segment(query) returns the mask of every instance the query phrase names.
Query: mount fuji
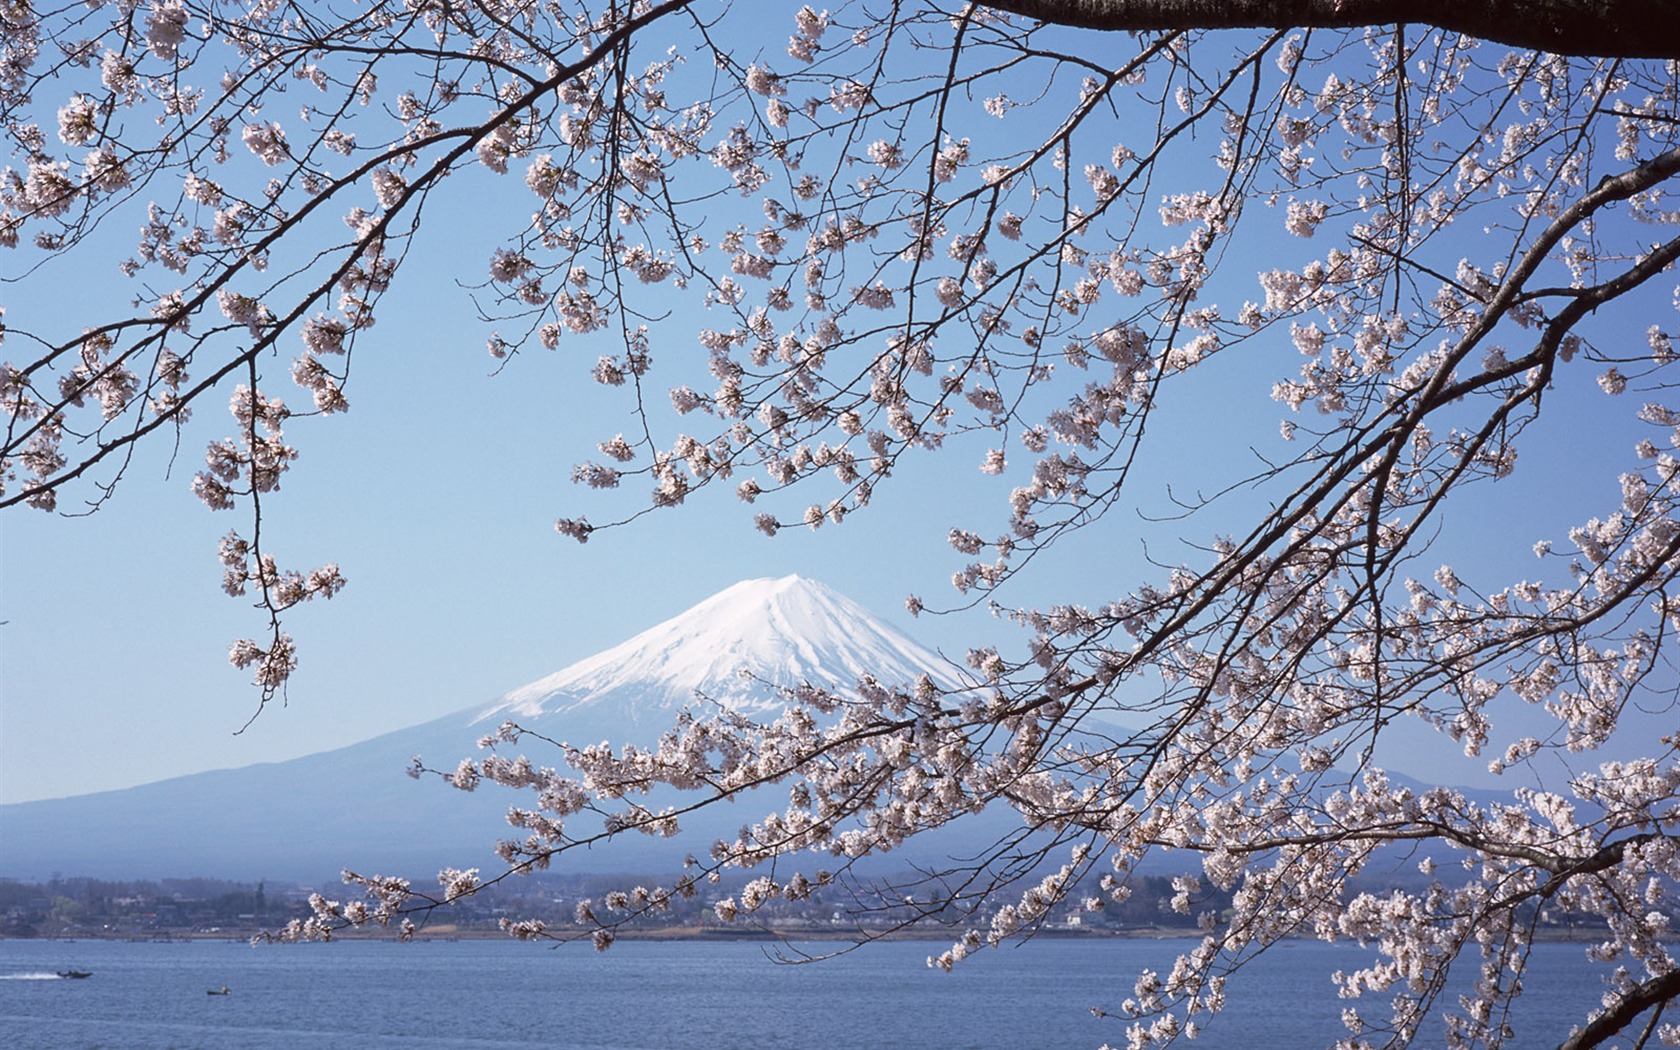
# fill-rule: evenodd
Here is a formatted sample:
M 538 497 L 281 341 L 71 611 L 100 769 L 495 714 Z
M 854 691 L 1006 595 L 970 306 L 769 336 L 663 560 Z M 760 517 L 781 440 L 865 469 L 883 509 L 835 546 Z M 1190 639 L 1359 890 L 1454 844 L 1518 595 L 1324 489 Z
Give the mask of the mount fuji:
M 653 745 L 683 706 L 716 703 L 755 717 L 780 711 L 773 687 L 808 683 L 847 693 L 866 672 L 887 686 L 906 685 L 923 673 L 948 686 L 959 682 L 954 666 L 823 584 L 791 576 L 743 581 L 620 644 L 479 706 L 343 748 L 291 760 L 195 774 L 112 792 L 0 806 L 0 877 L 41 879 L 53 872 L 114 878 L 193 876 L 326 880 L 346 867 L 363 872 L 424 875 L 445 864 L 498 870 L 491 848 L 509 830 L 502 818 L 509 804 L 526 802 L 520 794 L 488 786 L 470 794 L 403 774 L 414 755 L 441 769 L 476 751 L 475 742 L 508 719 L 549 738 L 582 746 L 597 743 Z M 630 835 L 604 850 L 566 855 L 563 870 L 632 872 L 667 869 L 763 814 L 772 802 L 713 808 L 715 828 L 696 822 L 674 841 Z M 563 760 L 540 743 L 529 754 L 535 763 L 559 766 Z
M 851 692 L 866 673 L 887 685 L 906 685 L 925 673 L 949 688 L 956 683 L 952 665 L 828 586 L 796 576 L 743 581 L 614 647 L 508 693 L 473 717 L 472 725 L 492 728 L 509 719 L 553 737 L 544 727 L 558 729 L 576 745 L 606 740 L 647 744 L 672 725 L 677 711 L 700 697 L 752 717 L 774 717 L 783 707 L 774 690 L 806 683 L 841 692 Z M 589 736 L 598 727 L 605 736 Z

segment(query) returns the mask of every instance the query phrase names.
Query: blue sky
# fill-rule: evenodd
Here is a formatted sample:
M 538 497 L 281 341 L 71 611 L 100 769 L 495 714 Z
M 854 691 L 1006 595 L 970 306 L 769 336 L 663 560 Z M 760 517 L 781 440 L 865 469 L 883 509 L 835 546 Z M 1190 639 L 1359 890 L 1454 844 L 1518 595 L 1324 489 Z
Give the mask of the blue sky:
M 176 450 L 155 442 L 136 457 L 114 499 L 96 515 L 74 518 L 14 509 L 0 521 L 0 803 L 117 788 L 208 768 L 276 760 L 346 744 L 488 700 L 625 638 L 743 578 L 799 572 L 830 584 L 930 645 L 959 658 L 966 644 L 1019 640 L 984 611 L 910 621 L 902 602 L 913 591 L 934 607 L 958 601 L 947 580 L 966 561 L 943 542 L 953 525 L 998 534 L 1014 477 L 988 478 L 976 470 L 989 442 L 977 437 L 906 461 L 865 512 L 815 532 L 790 527 L 772 541 L 752 529 L 753 512 L 722 487 L 580 546 L 553 533 L 554 518 L 582 513 L 599 522 L 646 497 L 638 478 L 617 494 L 590 493 L 569 484 L 570 469 L 630 422 L 628 393 L 595 386 L 587 374 L 605 344 L 571 336 L 553 354 L 534 347 L 494 373 L 469 294 L 455 280 L 478 281 L 494 245 L 476 211 L 504 187 L 529 208 L 512 183 L 454 181 L 455 212 L 434 203 L 420 243 L 356 353 L 347 416 L 293 421 L 287 432 L 301 454 L 278 495 L 265 501 L 265 536 L 284 566 L 303 569 L 337 560 L 350 584 L 336 599 L 295 610 L 287 621 L 302 656 L 285 708 L 270 709 L 240 736 L 257 694 L 225 658 L 229 642 L 264 626 L 244 601 L 221 595 L 215 542 L 230 528 L 249 529 L 241 511 L 210 513 L 188 490 L 206 442 L 226 433 L 225 394 L 202 402 Z M 1276 427 L 1289 410 L 1268 397 L 1272 381 L 1294 376 L 1301 359 L 1282 334 L 1215 359 L 1150 421 L 1151 458 L 1133 488 L 1144 514 L 1117 512 L 1000 596 L 1018 604 L 1112 600 L 1150 576 L 1143 549 L 1164 562 L 1191 556 L 1178 542 L 1168 490 L 1212 492 L 1257 468 L 1256 454 L 1286 455 Z M 1637 430 L 1598 421 L 1627 418 L 1634 402 L 1606 411 L 1589 363 L 1564 370 L 1544 428 L 1528 436 L 1516 479 L 1471 495 L 1451 516 L 1440 550 L 1417 564 L 1420 576 L 1449 559 L 1467 582 L 1503 584 L 1526 572 L 1528 546 L 1613 505 Z M 77 263 L 55 262 L 0 292 L 13 328 L 99 303 L 119 311 L 135 286 Z M 1253 274 L 1324 246 L 1283 240 L 1280 217 L 1255 209 L 1248 221 L 1260 231 L 1225 259 L 1236 301 L 1257 296 Z M 695 306 L 655 331 L 653 399 L 706 361 L 692 331 L 706 322 Z M 290 360 L 271 360 L 265 387 L 301 405 L 307 398 L 284 378 Z M 1200 542 L 1216 531 L 1217 517 L 1191 522 L 1185 538 Z M 17 278 L 20 255 L 0 259 L 0 277 Z M 772 505 L 792 521 L 806 499 Z M 1625 335 L 1640 340 L 1648 315 Z
M 294 609 L 286 623 L 301 648 L 286 707 L 271 709 L 237 737 L 257 698 L 245 674 L 226 664 L 227 645 L 265 622 L 243 601 L 222 595 L 215 543 L 230 527 L 249 532 L 241 511 L 209 512 L 188 489 L 206 443 L 227 431 L 222 398 L 200 404 L 171 463 L 172 448 L 155 443 L 135 460 L 111 504 L 80 518 L 18 509 L 0 518 L 5 548 L 0 631 L 0 801 L 11 802 L 122 787 L 198 770 L 277 760 L 344 744 L 485 701 L 617 642 L 743 578 L 801 573 L 830 585 L 959 661 L 968 644 L 1008 644 L 1019 636 L 984 610 L 911 619 L 902 604 L 914 592 L 933 609 L 960 603 L 949 576 L 967 562 L 943 541 L 955 524 L 991 535 L 1002 529 L 1012 477 L 986 477 L 977 469 L 988 442 L 980 437 L 907 459 L 866 511 L 815 531 L 788 527 L 772 540 L 753 529 L 751 508 L 722 486 L 580 545 L 553 532 L 553 519 L 584 512 L 597 522 L 646 498 L 646 484 L 633 478 L 620 493 L 590 492 L 569 482 L 571 467 L 628 424 L 626 394 L 588 381 L 599 346 L 581 340 L 519 354 L 497 375 L 466 292 L 455 284 L 462 252 L 416 254 L 356 354 L 348 414 L 293 421 L 286 430 L 301 456 L 265 509 L 265 534 L 283 565 L 306 569 L 336 559 L 350 583 L 335 599 Z M 1105 601 L 1143 571 L 1140 518 L 1117 514 L 1103 524 L 1097 568 L 1056 552 L 1002 597 L 1018 602 Z M 1157 431 L 1166 452 L 1139 491 L 1159 514 L 1171 510 L 1166 488 L 1209 438 L 1204 408 L 1163 413 Z M 1218 415 L 1227 427 L 1238 404 L 1263 435 L 1284 412 L 1260 384 L 1234 385 Z M 704 361 L 688 327 L 655 344 L 656 361 Z M 292 401 L 305 400 L 281 381 L 267 385 Z M 1179 483 L 1206 483 L 1207 462 Z M 804 498 L 776 505 L 795 519 Z M 1225 470 L 1252 469 L 1246 454 Z M 7 306 L 14 323 L 31 311 Z
M 962 656 L 962 640 L 999 635 L 989 614 L 911 621 L 902 603 L 913 590 L 934 605 L 955 600 L 948 578 L 964 561 L 942 542 L 953 523 L 993 516 L 1009 485 L 974 470 L 982 450 L 910 461 L 868 511 L 816 532 L 794 527 L 769 540 L 752 527 L 753 509 L 722 487 L 580 545 L 553 532 L 554 518 L 586 511 L 595 521 L 647 495 L 635 479 L 619 494 L 592 493 L 570 484 L 571 467 L 628 424 L 623 399 L 587 379 L 598 350 L 580 342 L 519 355 L 498 376 L 455 270 L 422 256 L 387 300 L 380 321 L 356 352 L 349 414 L 293 421 L 286 432 L 301 454 L 278 494 L 265 501 L 265 534 L 283 565 L 306 569 L 336 559 L 350 583 L 335 599 L 294 609 L 287 622 L 302 657 L 285 708 L 272 708 L 237 738 L 257 699 L 246 675 L 225 661 L 229 642 L 264 626 L 257 611 L 220 593 L 216 542 L 230 527 L 249 532 L 241 511 L 209 512 L 188 489 L 206 443 L 227 431 L 223 397 L 203 402 L 175 450 L 155 443 L 138 456 L 112 501 L 96 514 L 74 517 L 17 509 L 5 515 L 0 603 L 0 802 L 117 788 L 201 769 L 286 758 L 350 742 L 479 703 L 601 650 L 743 578 L 798 572 L 825 581 L 926 642 Z M 664 356 L 704 358 L 691 337 L 655 348 Z M 266 384 L 293 402 L 306 402 L 285 381 Z M 18 324 L 31 312 L 8 304 L 8 319 Z
M 302 651 L 287 708 L 270 710 L 239 738 L 231 735 L 249 715 L 257 694 L 224 657 L 232 638 L 263 626 L 254 610 L 220 592 L 215 542 L 230 527 L 246 528 L 236 512 L 210 513 L 187 488 L 221 403 L 203 406 L 171 472 L 160 445 L 135 462 L 115 501 L 95 515 L 74 519 L 20 511 L 6 515 L 0 700 L 0 801 L 14 801 L 118 787 L 189 771 L 287 757 L 349 742 L 481 702 L 621 640 L 742 578 L 800 572 L 828 582 L 933 645 L 951 644 L 958 635 L 945 620 L 911 623 L 901 604 L 912 589 L 943 601 L 957 557 L 941 543 L 951 505 L 978 496 L 934 472 L 907 471 L 870 512 L 816 533 L 791 528 L 772 541 L 752 528 L 752 512 L 725 490 L 701 493 L 687 506 L 577 544 L 552 531 L 554 517 L 601 505 L 568 482 L 571 466 L 619 428 L 582 365 L 537 351 L 493 377 L 475 325 L 450 322 L 447 309 L 419 317 L 400 293 L 357 356 L 350 414 L 292 424 L 301 458 L 265 509 L 265 532 L 283 563 L 302 568 L 337 559 L 350 583 L 337 598 L 295 610 L 287 623 Z
M 287 616 L 301 658 L 284 708 L 272 708 L 238 736 L 258 700 L 246 674 L 227 665 L 227 645 L 267 623 L 246 601 L 222 595 L 216 543 L 231 527 L 249 535 L 248 514 L 208 511 L 189 490 L 206 443 L 230 432 L 225 393 L 200 402 L 176 446 L 155 442 L 136 455 L 114 497 L 99 513 L 77 517 L 18 508 L 1 517 L 0 616 L 0 803 L 113 789 L 196 771 L 284 759 L 349 743 L 481 703 L 618 642 L 744 578 L 800 573 L 825 582 L 957 661 L 971 644 L 1009 645 L 1021 636 L 984 609 L 911 619 L 902 604 L 914 592 L 933 609 L 963 604 L 949 578 L 968 561 L 944 542 L 953 525 L 995 536 L 1007 527 L 1006 497 L 1020 476 L 986 477 L 977 469 L 992 440 L 979 434 L 906 459 L 865 511 L 815 531 L 791 526 L 771 540 L 753 528 L 753 515 L 768 506 L 795 522 L 812 493 L 748 507 L 727 483 L 580 545 L 553 532 L 557 516 L 605 521 L 645 505 L 649 483 L 632 477 L 619 492 L 593 492 L 570 483 L 573 464 L 600 457 L 594 444 L 632 427 L 630 394 L 589 380 L 596 356 L 614 351 L 609 337 L 567 337 L 553 353 L 533 345 L 496 371 L 468 290 L 499 243 L 465 213 L 433 205 L 419 242 L 354 355 L 348 414 L 290 421 L 286 433 L 301 455 L 264 507 L 264 541 L 288 569 L 338 561 L 349 585 L 330 602 L 312 602 Z M 1144 572 L 1141 518 L 1115 514 L 1095 537 L 1097 568 L 1055 551 L 999 598 L 1021 604 L 1111 600 Z M 1138 497 L 1157 514 L 1172 513 L 1168 483 L 1219 486 L 1255 466 L 1247 453 L 1226 462 L 1206 457 L 1207 407 L 1188 404 L 1166 410 L 1152 426 L 1164 455 L 1145 473 Z M 63 259 L 0 291 L 13 329 L 98 302 L 121 313 L 136 285 L 120 277 L 90 285 Z M 706 364 L 694 330 L 715 322 L 693 305 L 655 332 L 652 402 L 673 428 L 663 392 Z M 1219 365 L 1252 381 L 1227 386 L 1216 411 L 1221 432 L 1240 417 L 1272 441 L 1283 412 L 1258 379 L 1295 366 L 1284 356 L 1276 366 L 1242 360 Z M 286 378 L 294 342 L 265 364 L 264 390 L 305 407 L 309 398 Z M 475 203 L 501 192 L 523 209 L 523 189 L 479 175 Z M 112 260 L 128 248 L 110 231 Z
M 348 415 L 296 421 L 288 430 L 302 454 L 266 511 L 265 529 L 283 563 L 302 568 L 337 559 L 350 583 L 337 598 L 296 609 L 287 621 L 302 654 L 286 707 L 270 709 L 240 736 L 257 694 L 224 657 L 230 640 L 263 625 L 253 609 L 220 593 L 215 541 L 241 518 L 206 510 L 187 489 L 205 440 L 225 425 L 219 399 L 201 407 L 172 467 L 161 444 L 139 457 L 113 502 L 97 514 L 73 519 L 20 510 L 5 515 L 0 641 L 0 802 L 114 789 L 198 770 L 277 760 L 345 744 L 485 701 L 617 642 L 743 578 L 800 572 L 834 586 L 926 643 L 959 658 L 966 644 L 1019 640 L 984 610 L 911 620 L 901 603 L 913 591 L 935 606 L 957 602 L 948 577 L 966 561 L 942 542 L 952 524 L 996 531 L 1011 479 L 985 478 L 976 468 L 984 443 L 910 459 L 867 511 L 815 532 L 791 527 L 772 540 L 752 529 L 752 509 L 721 488 L 579 545 L 554 533 L 552 519 L 611 503 L 568 482 L 570 467 L 625 424 L 612 395 L 585 378 L 594 354 L 581 346 L 527 353 L 493 376 L 479 328 L 442 265 L 410 272 L 358 353 Z M 1525 553 L 1541 520 L 1569 523 L 1581 509 L 1613 498 L 1611 463 L 1626 455 L 1624 440 L 1587 441 L 1561 427 L 1534 454 L 1546 469 L 1523 471 L 1484 498 L 1529 508 L 1521 521 L 1495 510 L 1459 515 L 1448 547 L 1480 552 L 1464 578 L 1510 549 Z M 1240 422 L 1245 437 L 1263 442 L 1286 413 L 1250 375 L 1233 375 L 1219 403 L 1169 406 L 1155 431 L 1157 458 L 1137 497 L 1159 514 L 1168 507 L 1167 487 L 1204 486 L 1253 462 L 1229 437 Z M 1003 597 L 1025 603 L 1114 598 L 1145 573 L 1140 540 L 1163 532 L 1133 514 L 1114 514 L 1074 549 L 1046 559 Z M 1234 373 L 1288 374 L 1290 346 L 1257 361 L 1218 364 Z M 1583 412 L 1594 407 L 1590 373 L 1573 373 Z M 702 353 L 675 340 L 669 354 Z

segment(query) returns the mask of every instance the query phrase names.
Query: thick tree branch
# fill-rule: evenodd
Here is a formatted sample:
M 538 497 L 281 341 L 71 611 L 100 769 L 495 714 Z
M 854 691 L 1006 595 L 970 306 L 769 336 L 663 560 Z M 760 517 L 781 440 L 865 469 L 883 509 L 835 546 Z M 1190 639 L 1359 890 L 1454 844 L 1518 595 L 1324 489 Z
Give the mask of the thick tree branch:
M 1455 0 L 994 0 L 986 5 L 1046 22 L 1093 29 L 1135 31 L 1240 28 L 1338 28 L 1405 23 L 1426 24 L 1512 46 L 1569 55 L 1633 58 L 1680 58 L 1680 23 L 1672 0 L 1484 0 L 1470 4 Z
M 1589 1050 L 1600 1045 L 1626 1028 L 1637 1016 L 1653 1006 L 1660 1006 L 1680 994 L 1680 972 L 1670 972 L 1638 984 L 1620 1000 L 1615 1007 L 1596 1016 L 1587 1024 L 1574 1032 L 1560 1046 L 1560 1050 Z

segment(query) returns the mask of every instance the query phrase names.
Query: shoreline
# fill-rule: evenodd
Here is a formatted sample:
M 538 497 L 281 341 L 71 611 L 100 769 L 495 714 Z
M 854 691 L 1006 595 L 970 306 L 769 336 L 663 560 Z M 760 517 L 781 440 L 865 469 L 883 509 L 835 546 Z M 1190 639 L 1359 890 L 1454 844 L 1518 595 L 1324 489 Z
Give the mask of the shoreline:
M 872 941 L 949 941 L 962 935 L 960 930 L 934 927 L 874 932 L 820 925 L 727 927 L 710 924 L 612 930 L 616 941 L 689 942 L 810 942 L 865 943 Z M 139 943 L 245 942 L 275 931 L 255 927 L 209 931 L 83 931 L 25 936 L 0 936 L 0 941 L 33 942 L 113 941 Z M 1023 939 L 1089 940 L 1196 940 L 1203 934 L 1192 927 L 1137 927 L 1121 929 L 1050 928 L 1033 932 Z M 501 929 L 444 923 L 419 927 L 411 940 L 419 942 L 519 940 Z M 1607 931 L 1587 929 L 1543 929 L 1534 931 L 1531 943 L 1592 943 L 1603 939 Z M 333 941 L 401 941 L 395 929 L 377 927 L 334 933 Z M 589 940 L 594 927 L 553 927 L 537 940 L 558 943 Z M 1318 938 L 1302 935 L 1278 942 L 1317 942 Z

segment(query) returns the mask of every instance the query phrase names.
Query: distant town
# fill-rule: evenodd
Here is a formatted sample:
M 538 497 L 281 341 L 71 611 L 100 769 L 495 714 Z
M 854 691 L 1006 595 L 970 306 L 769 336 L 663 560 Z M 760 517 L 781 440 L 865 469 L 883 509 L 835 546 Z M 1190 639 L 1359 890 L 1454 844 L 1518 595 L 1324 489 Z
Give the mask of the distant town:
M 0 938 L 245 939 L 283 928 L 291 919 L 311 916 L 309 898 L 316 893 L 338 901 L 355 897 L 353 887 L 261 882 L 251 884 L 204 878 L 127 880 L 57 877 L 40 884 L 0 878 Z M 802 901 L 770 900 L 753 913 L 726 922 L 716 915 L 716 905 L 741 887 L 727 882 L 703 885 L 694 897 L 673 899 L 669 909 L 628 921 L 616 931 L 621 937 L 875 937 L 893 934 L 926 907 L 882 883 L 867 891 L 838 883 L 816 889 Z M 540 874 L 487 886 L 471 897 L 416 917 L 420 937 L 503 936 L 503 920 L 542 920 L 549 935 L 587 937 L 596 924 L 577 920 L 579 902 L 590 901 L 603 920 L 612 914 L 600 904 L 610 893 L 636 885 L 635 879 L 600 876 Z M 1087 911 L 1082 902 L 1096 894 L 1076 893 L 1052 910 L 1040 932 L 1076 936 L 1181 936 L 1194 934 L 1206 916 L 1224 917 L 1230 896 L 1202 887 L 1186 914 L 1173 908 L 1174 880 L 1166 876 L 1136 876 L 1129 899 Z M 1603 926 L 1577 922 L 1567 914 L 1541 912 L 1534 926 L 1547 939 L 1598 936 Z M 913 929 L 914 936 L 942 937 L 972 924 L 961 910 L 948 907 L 930 922 L 925 917 Z M 392 930 L 346 931 L 346 936 L 392 936 Z M 985 902 L 994 906 L 1009 898 L 1000 892 Z

